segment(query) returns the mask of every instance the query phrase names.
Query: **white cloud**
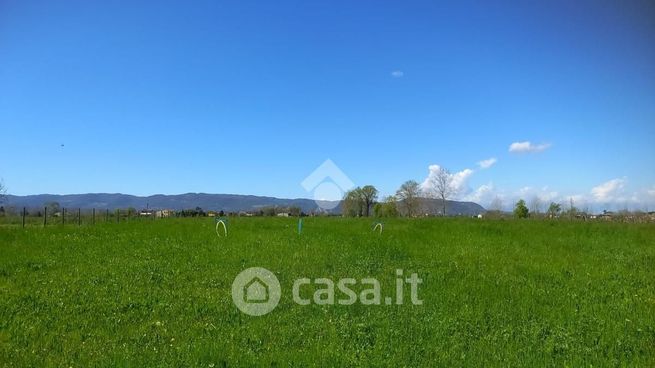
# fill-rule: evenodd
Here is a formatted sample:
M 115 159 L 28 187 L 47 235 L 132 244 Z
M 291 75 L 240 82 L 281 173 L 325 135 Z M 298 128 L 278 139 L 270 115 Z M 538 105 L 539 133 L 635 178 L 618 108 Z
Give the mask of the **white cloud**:
M 647 190 L 648 195 L 652 197 L 655 197 L 655 184 L 651 189 Z
M 459 198 L 459 196 L 464 195 L 471 191 L 469 187 L 468 188 L 467 182 L 470 177 L 474 172 L 473 170 L 469 169 L 464 169 L 464 170 L 450 174 L 451 178 L 451 185 L 453 189 L 455 198 Z M 428 191 L 431 189 L 431 185 L 430 181 L 432 177 L 434 177 L 441 167 L 438 165 L 430 165 L 428 177 L 424 180 L 421 186 L 424 191 Z
M 531 187 L 527 186 L 511 192 L 507 192 L 501 189 L 495 187 L 493 183 L 488 183 L 481 186 L 462 197 L 461 200 L 474 202 L 479 204 L 488 209 L 496 199 L 500 200 L 503 210 L 511 210 L 515 204 L 520 199 L 524 199 L 530 206 L 538 198 L 540 205 L 540 210 L 544 211 L 551 202 L 563 203 L 568 201 L 568 197 L 563 197 L 556 191 L 552 190 L 547 186 L 540 188 Z
M 491 182 L 481 185 L 475 189 L 470 189 L 467 185 L 467 181 L 475 171 L 467 169 L 453 174 L 453 186 L 457 186 L 458 194 L 452 197 L 456 200 L 469 201 L 477 203 L 488 209 L 497 197 L 501 201 L 503 210 L 509 211 L 519 199 L 524 199 L 531 207 L 537 198 L 540 203 L 540 210 L 545 211 L 551 202 L 560 203 L 563 209 L 568 209 L 572 200 L 575 207 L 582 210 L 592 212 L 599 212 L 605 209 L 610 210 L 617 210 L 626 208 L 632 210 L 636 209 L 645 210 L 655 208 L 655 186 L 634 192 L 627 192 L 627 178 L 616 178 L 596 186 L 586 193 L 561 193 L 547 186 L 539 187 L 527 186 L 514 190 L 505 190 L 498 188 Z M 431 175 L 439 169 L 439 165 L 432 165 L 429 170 Z M 421 184 L 427 189 L 430 176 Z
M 393 78 L 400 78 L 404 76 L 404 72 L 400 70 L 395 70 L 390 73 Z
M 483 169 L 485 169 L 489 168 L 494 165 L 497 161 L 497 159 L 495 158 L 488 158 L 490 159 L 483 160 L 478 162 L 478 166 Z
M 557 201 L 559 198 L 559 193 L 556 191 L 550 190 L 548 186 L 540 188 L 535 188 L 527 186 L 520 189 L 516 194 L 517 198 L 521 198 L 527 201 L 532 201 L 536 198 L 543 203 L 549 203 L 553 201 Z
M 593 199 L 599 202 L 606 202 L 618 200 L 625 200 L 621 196 L 626 182 L 626 178 L 617 178 L 608 181 L 597 186 L 592 188 L 591 192 Z
M 552 145 L 550 143 L 534 144 L 529 141 L 525 141 L 523 142 L 516 142 L 512 143 L 509 147 L 509 152 L 521 153 L 525 153 L 529 152 L 534 153 L 544 151 Z
M 577 207 L 582 203 L 587 203 L 588 201 L 587 196 L 582 194 L 572 194 L 574 195 L 569 195 L 562 198 L 561 202 L 565 204 L 570 205 L 571 201 L 573 201 L 573 205 Z
M 489 205 L 496 197 L 502 197 L 496 190 L 493 183 L 487 183 L 482 185 L 475 190 L 461 198 L 462 200 L 467 201 L 474 202 L 480 204 L 485 207 Z

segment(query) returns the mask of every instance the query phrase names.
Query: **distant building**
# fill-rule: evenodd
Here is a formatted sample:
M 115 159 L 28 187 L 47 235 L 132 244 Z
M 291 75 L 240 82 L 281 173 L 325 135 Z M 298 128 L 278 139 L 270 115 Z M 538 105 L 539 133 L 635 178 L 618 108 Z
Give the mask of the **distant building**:
M 604 210 L 603 213 L 597 216 L 598 219 L 611 220 L 614 216 L 614 212 Z
M 162 210 L 159 210 L 155 211 L 155 217 L 160 218 L 169 217 L 173 217 L 175 213 L 175 211 L 170 209 L 166 209 Z
M 290 215 L 290 213 L 288 212 L 281 212 L 276 214 L 278 215 L 276 216 L 281 217 L 289 217 Z

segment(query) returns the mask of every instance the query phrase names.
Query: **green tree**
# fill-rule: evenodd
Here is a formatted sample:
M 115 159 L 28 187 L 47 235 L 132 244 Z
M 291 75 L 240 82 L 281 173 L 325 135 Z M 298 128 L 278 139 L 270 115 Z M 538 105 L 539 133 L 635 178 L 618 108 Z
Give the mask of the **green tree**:
M 398 217 L 398 212 L 396 204 L 397 200 L 395 196 L 387 196 L 382 203 L 376 203 L 374 207 L 374 213 L 376 217 Z
M 355 217 L 363 215 L 364 211 L 364 204 L 365 202 L 363 197 L 362 188 L 358 187 L 345 193 L 344 197 L 342 201 L 342 212 L 344 216 Z
M 557 217 L 561 211 L 561 206 L 559 203 L 551 202 L 548 209 L 548 216 L 551 218 Z
M 45 206 L 47 209 L 47 213 L 49 216 L 53 216 L 58 213 L 60 212 L 61 208 L 60 209 L 60 204 L 57 202 L 49 202 L 45 204 Z
M 409 180 L 402 184 L 400 188 L 397 190 L 396 195 L 400 212 L 403 216 L 411 217 L 418 214 L 420 203 L 420 198 L 421 192 L 419 184 L 413 180 Z
M 364 216 L 369 217 L 370 213 L 370 210 L 375 202 L 377 201 L 378 195 L 378 190 L 374 186 L 370 185 L 366 185 L 360 189 L 360 194 L 363 207 Z
M 297 206 L 292 206 L 290 207 L 289 208 L 289 214 L 292 216 L 297 217 L 301 216 L 302 212 L 301 208 Z
M 524 200 L 520 199 L 516 204 L 514 209 L 514 213 L 515 217 L 520 218 L 527 218 L 529 215 L 529 210 Z
M 262 208 L 263 216 L 276 216 L 277 210 L 276 212 L 276 208 L 271 206 L 267 206 L 267 207 Z

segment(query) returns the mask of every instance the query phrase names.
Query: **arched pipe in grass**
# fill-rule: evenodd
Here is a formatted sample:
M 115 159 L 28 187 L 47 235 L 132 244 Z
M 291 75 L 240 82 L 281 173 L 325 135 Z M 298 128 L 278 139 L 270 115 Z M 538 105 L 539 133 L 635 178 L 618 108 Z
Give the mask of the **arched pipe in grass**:
M 227 237 L 228 233 L 226 222 L 227 222 L 227 219 L 218 218 L 216 221 L 215 231 L 218 237 L 221 237 L 221 235 L 219 231 L 219 226 L 220 228 L 221 224 L 224 232 L 224 236 Z

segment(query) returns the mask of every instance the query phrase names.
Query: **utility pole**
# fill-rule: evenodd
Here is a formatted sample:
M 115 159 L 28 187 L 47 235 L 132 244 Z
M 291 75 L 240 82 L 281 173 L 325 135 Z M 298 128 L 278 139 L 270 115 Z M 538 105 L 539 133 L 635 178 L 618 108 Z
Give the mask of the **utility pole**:
M 574 219 L 573 218 L 573 200 L 571 196 L 570 199 L 570 208 L 569 212 L 570 216 L 570 220 Z

